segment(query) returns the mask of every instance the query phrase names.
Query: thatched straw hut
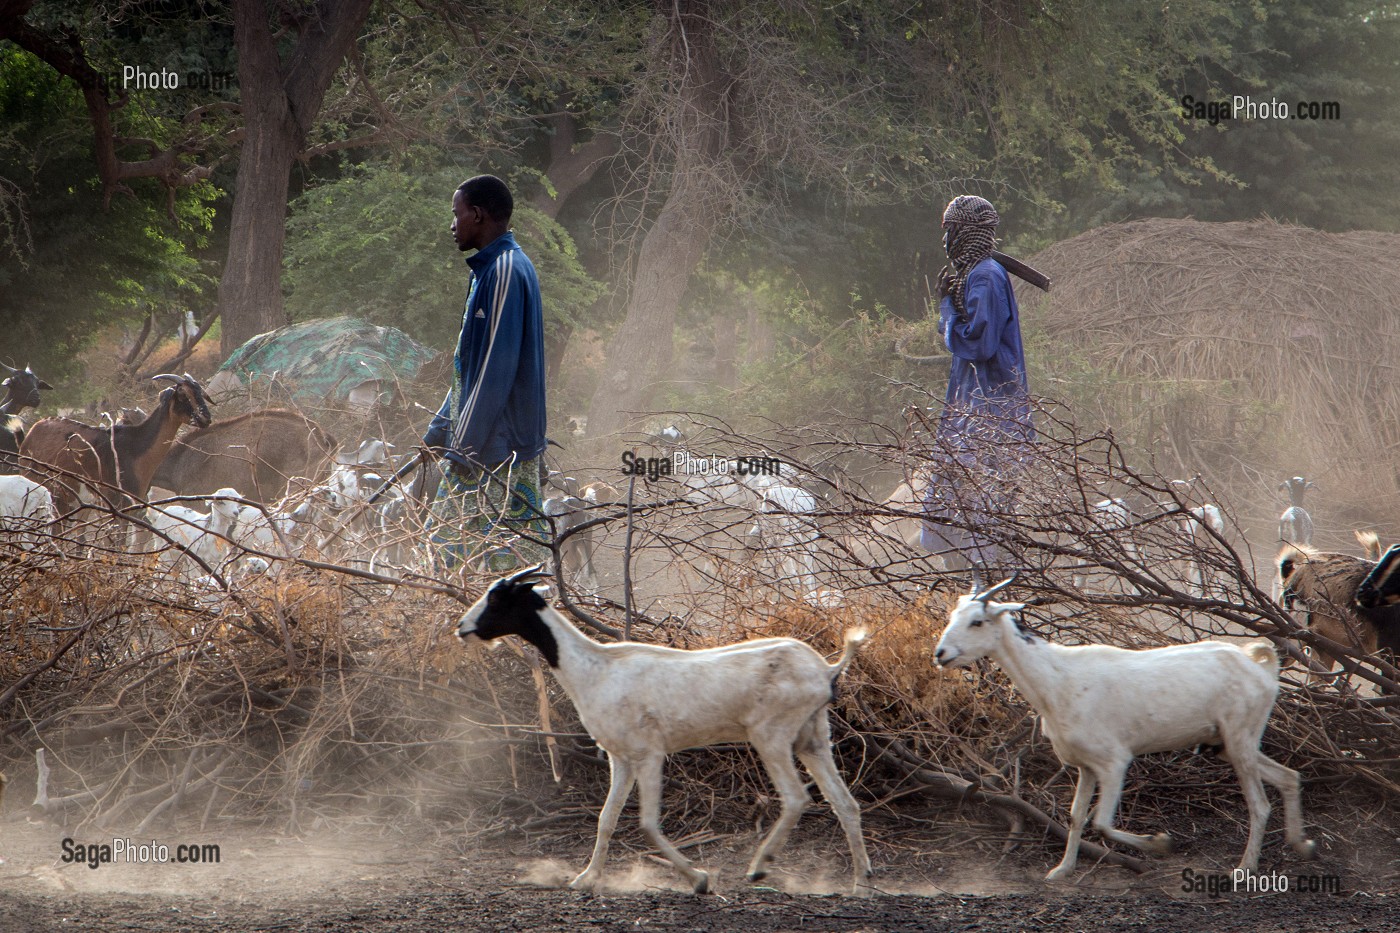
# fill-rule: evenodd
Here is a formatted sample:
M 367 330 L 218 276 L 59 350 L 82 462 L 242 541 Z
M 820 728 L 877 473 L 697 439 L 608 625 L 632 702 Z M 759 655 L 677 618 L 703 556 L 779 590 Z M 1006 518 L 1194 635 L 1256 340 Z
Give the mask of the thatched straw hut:
M 1163 459 L 1164 467 L 1187 473 L 1198 471 L 1243 497 L 1265 498 L 1283 477 L 1303 472 L 1325 487 L 1335 522 L 1400 523 L 1400 278 L 1400 235 L 1366 232 L 1335 234 L 1268 221 L 1224 223 L 1152 219 L 1107 226 L 1056 244 L 1035 256 L 1032 263 L 1055 280 L 1053 293 L 1022 291 L 1025 320 L 1061 352 L 1048 354 L 1038 392 L 1075 399 L 1082 415 L 1100 419 Z

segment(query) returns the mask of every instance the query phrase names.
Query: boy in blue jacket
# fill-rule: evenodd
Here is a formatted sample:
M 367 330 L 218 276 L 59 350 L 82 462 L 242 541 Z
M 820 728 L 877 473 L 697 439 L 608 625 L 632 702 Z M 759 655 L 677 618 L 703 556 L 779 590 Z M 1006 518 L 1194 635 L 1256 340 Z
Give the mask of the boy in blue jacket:
M 496 176 L 480 175 L 465 181 L 453 195 L 451 232 L 460 251 L 477 250 L 465 260 L 472 273 L 454 365 L 455 381 L 422 440 L 442 458 L 443 477 L 433 505 L 430 529 L 440 568 L 450 569 L 466 557 L 485 554 L 484 570 L 497 573 L 545 560 L 548 529 L 541 512 L 542 455 L 546 447 L 545 371 L 542 308 L 538 278 L 532 263 L 508 231 L 514 203 L 508 187 Z

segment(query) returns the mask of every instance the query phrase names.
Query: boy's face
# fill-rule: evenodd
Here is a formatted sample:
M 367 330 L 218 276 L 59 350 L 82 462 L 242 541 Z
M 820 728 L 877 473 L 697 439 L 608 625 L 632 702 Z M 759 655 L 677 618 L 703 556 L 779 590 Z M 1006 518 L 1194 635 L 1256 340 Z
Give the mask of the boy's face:
M 450 230 L 459 250 L 464 251 L 481 248 L 484 244 L 480 242 L 483 235 L 486 218 L 485 212 L 481 209 L 468 204 L 465 195 L 459 190 L 454 193 L 452 204 L 453 221 Z

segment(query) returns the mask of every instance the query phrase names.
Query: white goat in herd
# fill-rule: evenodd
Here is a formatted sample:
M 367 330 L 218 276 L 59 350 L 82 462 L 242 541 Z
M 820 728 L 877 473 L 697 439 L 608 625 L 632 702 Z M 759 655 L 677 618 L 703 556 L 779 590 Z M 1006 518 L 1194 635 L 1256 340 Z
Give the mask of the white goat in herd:
M 22 548 L 29 549 L 40 541 L 39 530 L 55 522 L 55 509 L 52 495 L 43 485 L 19 475 L 2 475 L 0 479 L 0 531 L 16 533 Z
M 188 580 L 194 580 L 204 572 L 186 554 L 195 556 L 210 568 L 218 570 L 229 555 L 230 547 L 228 536 L 241 508 L 239 491 L 227 487 L 218 490 L 208 498 L 210 510 L 207 514 L 179 505 L 151 506 L 147 512 L 147 520 L 163 537 L 162 543 L 167 541 L 172 545 L 161 552 L 161 563 L 176 568 Z
M 695 505 L 731 507 L 753 512 L 756 519 L 745 535 L 747 544 L 770 556 L 771 579 L 794 585 L 803 599 L 815 605 L 829 607 L 842 602 L 840 591 L 818 588 L 816 556 L 821 534 L 815 515 L 818 510 L 818 499 L 799 485 L 798 472 L 791 464 L 779 462 L 776 474 L 745 469 L 741 474 L 737 461 L 729 461 L 727 469 L 710 472 L 694 472 L 682 477 L 686 499 Z
M 1238 868 L 1256 872 L 1270 807 L 1262 782 L 1273 784 L 1283 794 L 1286 840 L 1304 859 L 1314 856 L 1315 843 L 1303 837 L 1298 773 L 1263 755 L 1259 745 L 1278 691 L 1278 659 L 1273 648 L 1266 640 L 1240 644 L 1211 641 L 1134 651 L 1107 645 L 1064 646 L 1044 641 L 1020 627 L 1016 617 L 1025 604 L 991 602 L 990 597 L 1011 583 L 1014 577 L 987 590 L 961 596 L 934 653 L 940 667 L 965 667 L 986 656 L 1000 665 L 1041 716 L 1044 731 L 1062 762 L 1078 767 L 1079 777 L 1068 823 L 1068 837 L 1063 861 L 1047 874 L 1046 881 L 1063 881 L 1075 869 L 1082 830 L 1096 786 L 1102 788 L 1093 824 L 1107 839 L 1155 854 L 1170 852 L 1171 840 L 1166 833 L 1143 837 L 1113 828 L 1126 771 L 1135 755 L 1223 744 L 1222 756 L 1232 762 L 1243 789 L 1250 815 L 1250 833 Z
M 639 787 L 641 824 L 649 839 L 701 894 L 709 891 L 709 874 L 694 867 L 660 830 L 662 771 L 666 755 L 685 749 L 746 740 L 754 746 L 782 799 L 781 815 L 753 857 L 747 874 L 755 881 L 765 877 L 767 860 L 784 842 L 811 799 L 791 757 L 795 751 L 835 812 L 845 832 L 853 860 L 853 892 L 869 895 L 870 864 L 861 833 L 859 808 L 834 764 L 827 713 L 837 683 L 865 636 L 862 629 L 847 631 L 842 656 L 830 665 L 810 646 L 790 638 L 767 638 L 709 649 L 687 650 L 631 642 L 606 644 L 592 640 L 548 604 L 533 586 L 542 573 L 538 566 L 496 581 L 459 620 L 457 635 L 488 641 L 515 634 L 538 648 L 575 706 L 583 725 L 609 756 L 611 786 L 599 818 L 597 840 L 588 866 L 570 885 L 579 890 L 601 886 L 610 838 L 634 783 Z

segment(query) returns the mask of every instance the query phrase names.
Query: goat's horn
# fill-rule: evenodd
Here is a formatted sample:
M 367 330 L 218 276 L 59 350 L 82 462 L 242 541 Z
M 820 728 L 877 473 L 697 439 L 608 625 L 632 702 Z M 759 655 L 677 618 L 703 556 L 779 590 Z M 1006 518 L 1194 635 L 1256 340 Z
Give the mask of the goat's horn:
M 173 381 L 177 383 L 183 381 L 180 376 L 166 373 L 167 374 L 159 374 L 152 377 L 152 381 L 169 380 Z
M 983 592 L 978 593 L 976 598 L 985 604 L 991 596 L 1010 585 L 1016 580 L 1019 572 L 1014 572 L 1011 576 L 987 590 Z
M 544 570 L 544 564 L 540 563 L 532 567 L 519 571 L 506 579 L 507 584 L 514 584 L 528 579 L 534 577 L 547 575 Z
M 2 367 L 6 370 L 12 373 L 16 373 L 20 371 L 4 363 L 0 363 L 0 367 Z

